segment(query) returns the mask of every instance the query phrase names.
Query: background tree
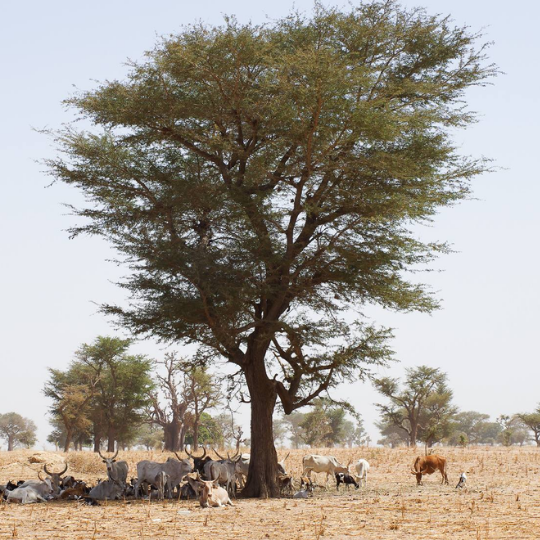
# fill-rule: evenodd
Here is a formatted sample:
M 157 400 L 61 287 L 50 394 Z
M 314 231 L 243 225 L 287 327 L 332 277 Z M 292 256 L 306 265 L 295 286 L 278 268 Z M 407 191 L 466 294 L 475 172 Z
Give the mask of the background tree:
M 163 429 L 164 435 L 164 450 L 171 451 L 183 450 L 186 427 L 185 416 L 190 405 L 190 399 L 184 390 L 182 383 L 185 375 L 184 360 L 178 359 L 174 353 L 167 353 L 163 361 L 156 361 L 154 365 L 157 370 L 156 375 L 156 389 L 150 393 L 151 404 L 148 413 L 152 421 Z M 164 369 L 164 373 L 160 373 L 160 369 Z
M 476 37 L 465 28 L 452 28 L 448 19 L 402 8 L 395 1 L 368 2 L 343 12 L 317 4 L 311 19 L 296 14 L 260 27 L 227 19 L 222 27 L 195 26 L 162 41 L 140 64 L 132 63 L 128 80 L 107 82 L 67 101 L 95 128 L 84 132 L 70 126 L 56 137 L 66 157 L 48 162 L 53 177 L 83 190 L 88 207 L 74 210 L 84 221 L 70 232 L 102 235 L 114 244 L 133 274 L 122 284 L 134 298 L 130 308 L 105 307 L 136 334 L 149 334 L 174 342 L 192 342 L 237 366 L 250 393 L 252 458 L 245 494 L 251 496 L 279 495 L 276 479 L 277 455 L 273 442 L 272 417 L 278 398 L 287 415 L 345 380 L 363 380 L 371 365 L 384 363 L 391 353 L 386 342 L 391 332 L 361 323 L 350 325 L 339 314 L 369 302 L 399 311 L 430 311 L 438 305 L 424 287 L 410 279 L 407 269 L 418 269 L 447 248 L 444 244 L 422 243 L 412 231 L 415 224 L 429 221 L 439 208 L 451 205 L 468 196 L 470 178 L 486 169 L 485 162 L 458 156 L 449 134 L 475 119 L 463 104 L 463 91 L 495 74 L 493 66 L 484 67 L 484 48 L 475 49 Z
M 164 441 L 164 434 L 162 428 L 153 424 L 148 423 L 140 426 L 137 432 L 134 442 L 136 445 L 143 446 L 146 450 L 161 449 Z
M 277 446 L 283 446 L 289 435 L 288 427 L 288 423 L 282 418 L 278 417 L 279 418 L 274 418 L 273 423 L 273 431 L 274 441 Z
M 532 433 L 537 446 L 540 446 L 540 405 L 534 412 L 530 413 L 520 413 L 516 415 L 521 421 Z
M 100 441 L 105 435 L 107 439 L 107 451 L 115 452 L 115 441 L 121 441 L 125 443 L 132 440 L 135 434 L 134 428 L 140 426 L 146 419 L 144 413 L 149 403 L 149 396 L 153 388 L 151 373 L 152 362 L 142 355 L 128 355 L 127 351 L 131 344 L 131 340 L 123 340 L 119 338 L 99 337 L 91 345 L 83 344 L 76 353 L 77 360 L 97 377 L 96 390 L 95 395 L 92 400 L 92 406 L 101 424 L 101 432 L 95 429 L 95 447 L 99 448 Z
M 37 427 L 33 421 L 24 417 L 17 413 L 13 412 L 9 412 L 4 414 L 0 414 L 0 439 L 3 439 L 7 444 L 7 450 L 12 451 L 18 446 L 24 446 L 28 448 L 35 444 Z
M 459 444 L 459 439 L 460 435 L 464 435 L 468 444 L 474 445 L 483 443 L 483 432 L 485 429 L 486 424 L 489 420 L 489 415 L 473 411 L 463 411 L 455 414 L 452 421 L 452 432 L 448 440 L 450 444 Z
M 453 420 L 458 410 L 456 406 L 452 404 L 453 393 L 451 389 L 447 386 L 446 382 L 441 382 L 427 398 L 419 416 L 419 422 L 418 439 L 425 443 L 426 447 L 430 447 L 434 444 L 442 441 L 450 436 L 454 427 Z
M 283 416 L 283 421 L 288 427 L 288 431 L 291 444 L 293 448 L 298 449 L 305 441 L 305 432 L 302 426 L 303 422 L 305 418 L 305 414 L 298 411 L 296 411 L 288 415 Z
M 513 429 L 511 416 L 502 414 L 496 420 L 501 428 L 499 435 L 499 439 L 501 443 L 505 446 L 512 446 L 513 442 L 512 438 L 514 429 Z
M 187 432 L 191 429 L 190 443 L 195 451 L 198 447 L 199 431 L 201 423 L 201 416 L 209 409 L 216 407 L 220 402 L 221 391 L 219 382 L 203 367 L 199 367 L 183 358 L 179 358 L 173 353 L 168 353 L 163 361 L 154 363 L 157 370 L 155 377 L 157 382 L 155 391 L 150 394 L 151 406 L 148 413 L 152 421 L 163 428 L 165 439 L 165 450 L 174 451 L 183 450 Z
M 390 404 L 377 404 L 385 423 L 393 424 L 407 434 L 410 446 L 415 447 L 420 434 L 418 430 L 428 430 L 425 435 L 429 438 L 434 433 L 433 429 L 437 424 L 437 418 L 429 414 L 428 406 L 437 401 L 436 395 L 440 393 L 447 394 L 449 391 L 446 384 L 447 375 L 436 368 L 431 368 L 427 366 L 406 369 L 406 375 L 402 389 L 399 388 L 399 380 L 389 377 L 375 378 L 373 382 L 379 392 L 390 400 Z M 435 403 L 436 413 L 439 406 Z
M 184 374 L 185 388 L 185 392 L 190 404 L 191 414 L 192 418 L 190 423 L 192 427 L 193 436 L 192 441 L 193 449 L 197 451 L 199 443 L 199 434 L 201 423 L 201 417 L 203 413 L 218 406 L 221 402 L 222 390 L 221 392 L 220 384 L 212 374 L 208 373 L 207 369 L 203 367 L 193 367 Z
M 303 431 L 303 438 L 304 442 L 313 447 L 321 446 L 330 447 L 341 445 L 354 440 L 361 435 L 366 435 L 363 430 L 361 417 L 348 405 L 344 407 L 327 399 L 317 398 L 314 402 L 312 411 L 304 414 L 303 420 L 300 425 Z M 347 412 L 351 413 L 357 422 L 356 427 L 354 423 L 347 419 Z M 351 430 L 349 433 L 347 427 Z
M 47 441 L 55 445 L 56 450 L 61 448 L 65 451 L 67 439 L 67 432 L 64 424 L 61 418 L 53 416 L 49 422 L 53 428 L 51 432 L 47 437 Z M 93 443 L 91 428 L 91 423 L 85 423 L 86 428 L 81 430 L 76 430 L 72 432 L 71 437 L 73 448 L 77 451 L 82 451 L 84 447 L 91 447 Z
M 68 452 L 70 447 L 75 441 L 75 450 L 87 438 L 92 426 L 91 418 L 94 398 L 101 375 L 101 369 L 95 370 L 88 367 L 77 357 L 80 351 L 75 354 L 76 359 L 71 362 L 65 371 L 49 368 L 49 378 L 44 387 L 43 394 L 52 400 L 52 404 L 49 410 L 52 416 L 52 423 L 55 429 L 51 435 L 51 442 L 62 445 L 64 452 Z
M 343 433 L 342 442 L 350 448 L 354 446 L 359 446 L 364 445 L 369 443 L 369 438 L 366 431 L 363 426 L 362 418 L 358 416 L 354 421 L 346 419 L 343 424 Z

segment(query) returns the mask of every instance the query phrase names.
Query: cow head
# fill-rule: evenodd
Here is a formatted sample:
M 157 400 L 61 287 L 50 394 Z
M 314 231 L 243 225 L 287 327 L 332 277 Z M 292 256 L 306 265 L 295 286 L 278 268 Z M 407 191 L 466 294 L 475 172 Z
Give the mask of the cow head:
M 207 455 L 206 448 L 203 447 L 203 455 L 199 457 L 195 456 L 191 454 L 186 450 L 186 454 L 193 460 L 194 464 L 194 468 L 199 474 L 203 474 L 204 466 L 207 462 L 213 460 Z
M 200 494 L 200 503 L 202 507 L 208 507 L 214 498 L 214 489 L 219 488 L 219 484 L 217 479 L 213 481 L 201 481 L 202 483 Z
M 43 471 L 50 477 L 44 480 L 41 476 L 39 471 L 38 476 L 40 480 L 45 482 L 49 479 L 52 486 L 53 493 L 59 493 L 62 480 L 62 475 L 68 470 L 68 466 L 66 463 L 64 468 L 61 472 L 57 473 L 49 471 L 45 463 Z
M 109 478 L 111 478 L 114 480 L 118 480 L 115 477 L 113 463 L 117 462 L 116 461 L 115 457 L 116 458 L 118 454 L 118 449 L 117 447 L 115 454 L 110 458 L 108 458 L 102 455 L 100 450 L 98 449 L 99 456 L 101 457 L 103 461 L 106 465 Z

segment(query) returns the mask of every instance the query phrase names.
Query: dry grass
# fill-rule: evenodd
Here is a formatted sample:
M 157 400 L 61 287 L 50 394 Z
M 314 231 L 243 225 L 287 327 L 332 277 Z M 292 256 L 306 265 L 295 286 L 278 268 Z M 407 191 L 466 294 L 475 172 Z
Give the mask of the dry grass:
M 394 450 L 373 448 L 335 449 L 330 452 L 343 462 L 364 457 L 371 465 L 367 489 L 336 492 L 334 481 L 327 491 L 317 489 L 313 498 L 306 500 L 237 500 L 233 508 L 201 509 L 196 501 L 135 502 L 129 501 L 110 502 L 98 507 L 88 507 L 75 502 L 52 502 L 36 505 L 0 504 L 0 538 L 59 540 L 64 539 L 188 539 L 206 537 L 225 539 L 319 539 L 332 538 L 381 539 L 523 539 L 540 537 L 540 450 L 529 448 L 509 448 L 442 449 L 439 453 L 448 459 L 450 486 L 441 486 L 439 473 L 426 478 L 423 487 L 418 487 L 409 469 L 417 452 L 405 449 Z M 91 482 L 106 476 L 103 463 L 95 454 L 86 452 L 45 455 L 49 463 L 59 463 L 59 457 L 68 461 L 71 474 Z M 0 484 L 12 479 L 37 477 L 40 465 L 28 463 L 33 451 L 0 452 Z M 130 452 L 118 457 L 128 460 L 131 474 L 137 461 L 148 458 L 164 461 L 167 456 L 158 452 Z M 302 456 L 308 452 L 303 450 L 292 452 L 287 465 L 297 478 L 300 473 Z M 468 487 L 462 491 L 454 489 L 461 471 L 468 471 Z M 324 474 L 317 481 L 324 484 Z M 280 451 L 281 459 L 287 451 Z

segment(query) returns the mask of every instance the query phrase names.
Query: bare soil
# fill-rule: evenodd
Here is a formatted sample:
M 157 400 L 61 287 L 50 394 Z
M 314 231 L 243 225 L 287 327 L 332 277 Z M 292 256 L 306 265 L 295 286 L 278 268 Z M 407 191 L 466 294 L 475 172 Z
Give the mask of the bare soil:
M 366 448 L 319 450 L 293 450 L 285 465 L 296 478 L 300 477 L 302 456 L 308 453 L 333 454 L 342 462 L 364 458 L 370 462 L 368 486 L 359 490 L 341 488 L 339 494 L 332 479 L 328 489 L 316 488 L 313 498 L 306 500 L 281 499 L 267 500 L 236 499 L 234 507 L 201 509 L 197 501 L 119 501 L 103 503 L 98 507 L 87 506 L 75 501 L 53 501 L 35 505 L 0 504 L 0 538 L 57 540 L 98 539 L 157 539 L 178 540 L 199 538 L 242 539 L 324 539 L 328 538 L 383 539 L 540 539 L 540 449 L 531 447 L 517 448 L 484 447 L 463 449 L 439 448 L 436 453 L 447 458 L 450 485 L 441 485 L 439 472 L 424 478 L 424 485 L 419 487 L 410 471 L 414 458 L 423 450 Z M 40 453 L 29 451 L 0 452 L 0 484 L 10 480 L 36 478 L 42 464 L 29 462 L 38 458 L 47 460 L 56 471 L 65 459 L 69 465 L 68 473 L 92 483 L 106 476 L 105 467 L 99 457 L 91 452 L 55 453 Z M 129 461 L 130 475 L 135 475 L 135 464 L 142 459 L 165 461 L 168 455 L 160 452 L 121 452 L 117 458 Z M 468 472 L 467 487 L 461 491 L 454 488 L 462 471 Z M 317 482 L 324 486 L 325 475 L 318 475 Z M 280 460 L 289 450 L 279 450 Z

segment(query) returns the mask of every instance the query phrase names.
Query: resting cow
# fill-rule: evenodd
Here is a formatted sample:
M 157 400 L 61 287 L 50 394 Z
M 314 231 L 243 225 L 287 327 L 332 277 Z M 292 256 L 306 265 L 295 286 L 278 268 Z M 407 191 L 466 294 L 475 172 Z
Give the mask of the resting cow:
M 410 474 L 416 475 L 417 485 L 422 485 L 422 475 L 427 474 L 431 474 L 438 470 L 439 470 L 442 476 L 441 485 L 442 483 L 449 484 L 446 469 L 446 459 L 437 455 L 430 455 L 422 457 L 418 456 L 415 461 Z

